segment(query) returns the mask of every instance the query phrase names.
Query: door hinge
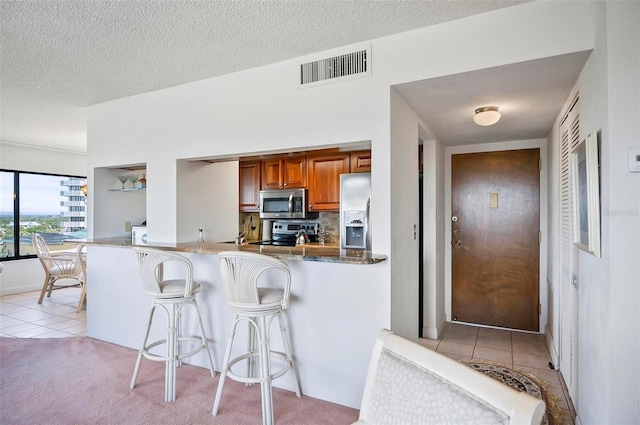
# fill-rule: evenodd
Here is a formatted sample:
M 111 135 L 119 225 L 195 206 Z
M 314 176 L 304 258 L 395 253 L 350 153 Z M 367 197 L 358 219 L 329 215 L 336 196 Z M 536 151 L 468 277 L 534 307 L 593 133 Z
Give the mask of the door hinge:
M 542 169 L 542 162 L 540 157 L 539 159 L 539 171 L 543 170 Z
M 542 313 L 541 309 L 541 305 L 539 302 L 539 315 L 540 317 Z
M 537 236 L 539 236 L 538 241 L 539 244 L 541 244 L 542 237 L 541 235 L 541 231 L 539 231 L 539 235 Z

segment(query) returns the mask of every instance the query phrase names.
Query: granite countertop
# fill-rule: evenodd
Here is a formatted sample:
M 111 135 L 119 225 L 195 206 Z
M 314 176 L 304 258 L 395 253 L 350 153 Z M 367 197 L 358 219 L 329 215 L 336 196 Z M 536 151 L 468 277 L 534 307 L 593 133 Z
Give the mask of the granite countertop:
M 369 251 L 340 249 L 337 245 L 323 245 L 312 243 L 291 247 L 247 244 L 237 247 L 231 242 L 207 242 L 200 244 L 196 242 L 174 243 L 156 243 L 150 242 L 145 247 L 174 251 L 204 254 L 216 254 L 222 251 L 240 251 L 266 254 L 280 259 L 352 264 L 376 264 L 388 259 L 385 255 L 374 254 Z M 133 247 L 130 238 L 104 238 L 88 240 L 87 245 L 119 247 Z

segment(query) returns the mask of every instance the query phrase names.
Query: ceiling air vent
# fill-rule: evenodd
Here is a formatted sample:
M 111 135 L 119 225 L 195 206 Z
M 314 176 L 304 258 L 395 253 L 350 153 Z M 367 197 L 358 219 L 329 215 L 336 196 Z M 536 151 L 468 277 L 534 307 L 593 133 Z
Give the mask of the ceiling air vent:
M 314 85 L 370 75 L 371 60 L 370 47 L 352 52 L 310 62 L 300 64 L 300 87 L 308 87 Z

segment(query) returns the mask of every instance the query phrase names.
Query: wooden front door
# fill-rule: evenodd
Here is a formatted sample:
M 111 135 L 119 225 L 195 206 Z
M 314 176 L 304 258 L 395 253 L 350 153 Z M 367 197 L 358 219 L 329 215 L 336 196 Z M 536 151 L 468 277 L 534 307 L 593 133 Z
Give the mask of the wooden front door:
M 518 150 L 452 155 L 451 219 L 452 239 L 452 320 L 539 332 L 539 222 L 540 200 L 539 149 Z

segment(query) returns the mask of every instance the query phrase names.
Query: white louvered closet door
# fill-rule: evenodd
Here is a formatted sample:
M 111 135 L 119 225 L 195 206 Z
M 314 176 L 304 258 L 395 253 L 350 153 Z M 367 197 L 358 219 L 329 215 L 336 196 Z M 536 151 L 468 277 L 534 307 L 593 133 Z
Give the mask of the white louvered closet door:
M 561 247 L 560 334 L 560 363 L 559 368 L 564 378 L 571 397 L 575 404 L 577 400 L 578 333 L 578 248 L 574 243 L 573 200 L 571 163 L 572 151 L 579 141 L 579 131 L 578 94 L 560 123 L 561 147 Z

